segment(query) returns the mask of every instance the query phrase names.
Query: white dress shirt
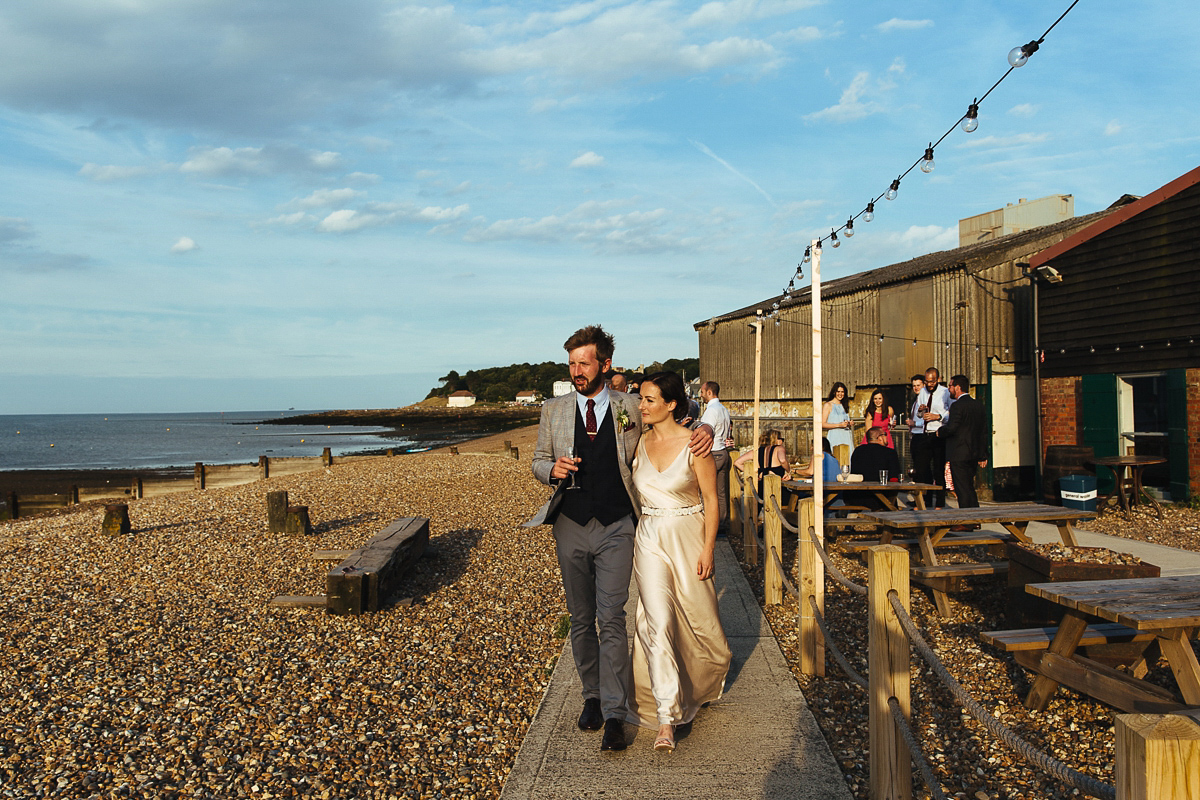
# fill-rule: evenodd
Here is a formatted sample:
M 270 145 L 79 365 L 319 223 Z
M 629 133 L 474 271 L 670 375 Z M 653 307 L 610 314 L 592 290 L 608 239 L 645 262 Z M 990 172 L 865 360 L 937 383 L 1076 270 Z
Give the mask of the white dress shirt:
M 708 402 L 700 419 L 700 423 L 709 425 L 713 432 L 713 439 L 712 452 L 724 451 L 726 448 L 725 441 L 731 434 L 731 419 L 730 415 L 718 398 L 714 398 Z

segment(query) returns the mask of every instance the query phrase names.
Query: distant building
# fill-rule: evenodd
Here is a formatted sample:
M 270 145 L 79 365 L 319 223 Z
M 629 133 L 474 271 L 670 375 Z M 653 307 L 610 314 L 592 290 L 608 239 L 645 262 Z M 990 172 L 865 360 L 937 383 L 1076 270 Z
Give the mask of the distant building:
M 540 397 L 539 393 L 533 390 L 527 390 L 517 393 L 515 400 L 518 404 L 525 405 L 532 405 L 537 403 L 540 401 Z
M 1073 195 L 1052 195 L 1031 201 L 1021 198 L 1016 205 L 1010 203 L 1004 208 L 961 219 L 959 223 L 959 241 L 960 247 L 990 240 L 1067 220 L 1074 216 Z
M 476 396 L 468 390 L 460 390 L 451 394 L 448 399 L 448 407 L 468 407 L 473 406 L 476 402 Z
M 557 397 L 568 394 L 574 390 L 573 385 L 571 381 L 561 380 L 563 381 L 555 381 L 553 385 L 553 393 L 555 397 Z

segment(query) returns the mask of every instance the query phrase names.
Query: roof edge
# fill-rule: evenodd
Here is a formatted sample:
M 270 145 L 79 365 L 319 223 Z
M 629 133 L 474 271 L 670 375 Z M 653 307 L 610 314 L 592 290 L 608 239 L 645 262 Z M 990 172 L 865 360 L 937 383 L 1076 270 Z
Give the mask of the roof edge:
M 1111 214 L 1058 243 L 1041 251 L 1030 258 L 1030 268 L 1036 268 L 1104 233 L 1147 209 L 1157 205 L 1200 182 L 1200 167 L 1197 167 L 1136 201 L 1116 210 Z

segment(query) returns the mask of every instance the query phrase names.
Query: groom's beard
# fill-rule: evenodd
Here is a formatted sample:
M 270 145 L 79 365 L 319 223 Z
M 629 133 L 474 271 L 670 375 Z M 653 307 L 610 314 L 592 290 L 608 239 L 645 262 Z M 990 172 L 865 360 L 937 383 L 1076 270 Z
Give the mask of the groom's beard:
M 575 384 L 577 391 L 585 396 L 591 396 L 595 394 L 603 383 L 603 374 L 598 372 L 596 376 L 591 380 L 581 384 L 585 380 L 584 376 L 580 376 L 575 379 Z

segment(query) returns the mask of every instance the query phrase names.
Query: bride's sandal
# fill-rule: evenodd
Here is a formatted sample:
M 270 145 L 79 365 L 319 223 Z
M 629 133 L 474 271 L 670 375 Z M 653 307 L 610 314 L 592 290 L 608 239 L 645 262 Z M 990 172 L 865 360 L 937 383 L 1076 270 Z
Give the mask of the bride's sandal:
M 676 745 L 674 735 L 674 726 L 670 725 L 662 725 L 659 730 L 659 734 L 654 744 L 655 751 L 673 752 Z

